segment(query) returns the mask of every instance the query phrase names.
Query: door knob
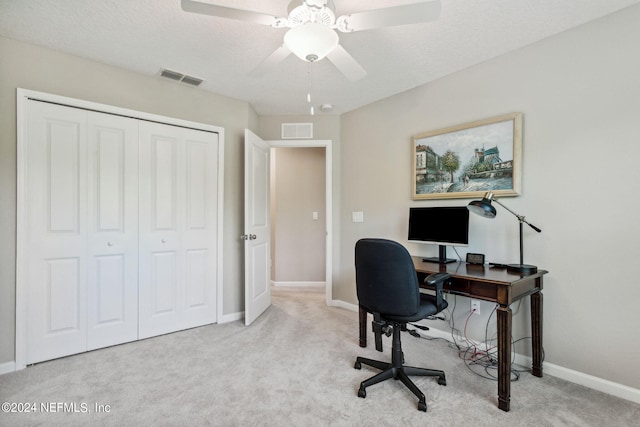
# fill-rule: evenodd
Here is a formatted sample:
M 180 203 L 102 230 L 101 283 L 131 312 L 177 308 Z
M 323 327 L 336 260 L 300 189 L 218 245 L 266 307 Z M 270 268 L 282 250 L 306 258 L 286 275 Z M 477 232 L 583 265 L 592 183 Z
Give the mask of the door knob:
M 166 239 L 162 239 L 161 241 L 162 243 L 166 243 L 168 241 Z
M 252 235 L 249 235 L 249 240 L 254 240 L 258 237 L 254 234 L 250 234 Z
M 113 246 L 113 243 L 112 242 L 108 242 L 107 245 L 109 246 Z
M 244 234 L 240 236 L 240 239 L 244 240 L 248 240 L 248 235 Z

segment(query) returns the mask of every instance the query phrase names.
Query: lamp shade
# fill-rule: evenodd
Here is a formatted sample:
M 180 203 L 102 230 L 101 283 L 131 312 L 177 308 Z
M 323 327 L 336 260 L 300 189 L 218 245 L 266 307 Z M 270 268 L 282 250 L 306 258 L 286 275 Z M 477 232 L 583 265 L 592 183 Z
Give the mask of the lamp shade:
M 537 272 L 537 268 L 536 266 L 523 263 L 523 223 L 527 224 L 537 232 L 542 232 L 539 228 L 526 221 L 524 216 L 517 214 L 496 199 L 494 201 L 512 214 L 519 220 L 520 264 L 513 264 L 503 265 L 509 272 L 523 274 L 532 274 Z M 470 202 L 467 206 L 468 210 L 474 213 L 487 218 L 494 218 L 496 215 L 496 210 L 492 203 L 494 200 L 494 196 L 492 192 L 486 192 L 483 197 L 482 200 Z
M 481 216 L 489 218 L 494 218 L 496 215 L 496 211 L 495 207 L 491 203 L 491 198 L 487 198 L 486 196 L 481 200 L 476 200 L 469 203 L 467 207 L 469 211 Z
M 302 60 L 312 62 L 317 61 L 323 58 L 333 50 L 338 44 L 339 38 L 336 32 L 330 28 L 321 24 L 311 23 L 307 23 L 291 29 L 284 35 L 284 43 L 287 48 Z

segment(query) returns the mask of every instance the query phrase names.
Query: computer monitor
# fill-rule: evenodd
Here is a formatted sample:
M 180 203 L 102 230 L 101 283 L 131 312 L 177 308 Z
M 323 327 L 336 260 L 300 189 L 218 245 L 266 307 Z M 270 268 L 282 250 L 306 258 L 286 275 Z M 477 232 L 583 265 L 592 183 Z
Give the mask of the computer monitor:
M 423 258 L 423 261 L 431 262 L 444 263 L 455 262 L 455 259 L 450 259 L 446 257 L 446 246 L 468 246 L 469 215 L 469 211 L 466 206 L 461 206 L 457 207 L 410 207 L 408 234 L 408 240 L 411 242 L 434 244 L 439 246 L 439 257 Z

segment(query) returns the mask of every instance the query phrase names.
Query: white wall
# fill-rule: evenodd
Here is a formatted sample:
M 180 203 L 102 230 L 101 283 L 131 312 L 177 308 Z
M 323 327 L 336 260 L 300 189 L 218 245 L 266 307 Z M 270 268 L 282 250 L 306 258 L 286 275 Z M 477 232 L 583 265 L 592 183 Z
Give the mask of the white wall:
M 223 315 L 233 315 L 244 310 L 243 263 L 243 246 L 238 236 L 242 235 L 243 184 L 243 149 L 244 127 L 255 128 L 258 122 L 257 115 L 247 103 L 211 93 L 157 77 L 148 77 L 63 53 L 0 37 L 0 135 L 0 240 L 0 366 L 14 361 L 15 333 L 15 262 L 16 204 L 16 87 L 24 88 L 198 122 L 225 127 L 224 275 Z
M 463 205 L 470 200 L 455 200 L 414 202 L 410 199 L 411 161 L 411 135 L 512 112 L 524 113 L 522 195 L 502 201 L 544 230 L 541 234 L 525 230 L 525 261 L 549 270 L 544 288 L 544 346 L 546 362 L 640 389 L 640 371 L 637 367 L 640 345 L 637 339 L 639 288 L 635 266 L 640 255 L 640 228 L 636 219 L 640 206 L 640 82 L 640 57 L 636 43 L 640 38 L 640 6 L 633 7 L 426 85 L 345 114 L 342 118 L 341 268 L 334 289 L 334 298 L 356 303 L 352 246 L 361 237 L 388 237 L 406 243 L 408 206 Z M 518 245 L 517 220 L 498 206 L 498 216 L 492 221 L 472 215 L 469 251 L 486 253 L 488 259 L 505 262 L 517 262 Z M 526 335 L 528 309 L 524 309 L 514 318 L 515 338 Z M 409 252 L 420 255 L 436 253 L 424 246 L 408 245 Z M 356 224 L 350 222 L 351 211 L 364 211 L 365 223 Z M 486 316 L 479 316 L 477 322 L 484 324 Z

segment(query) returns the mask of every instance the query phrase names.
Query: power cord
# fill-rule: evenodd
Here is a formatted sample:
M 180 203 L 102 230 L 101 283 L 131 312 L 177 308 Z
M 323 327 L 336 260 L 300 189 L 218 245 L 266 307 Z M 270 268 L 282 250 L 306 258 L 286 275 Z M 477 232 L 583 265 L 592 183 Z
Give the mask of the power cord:
M 453 294 L 454 298 L 451 312 L 447 307 L 447 312 L 449 312 L 449 325 L 451 332 L 452 342 L 444 338 L 434 337 L 426 337 L 422 336 L 415 330 L 407 330 L 412 336 L 431 341 L 438 340 L 443 340 L 451 343 L 458 353 L 458 356 L 469 370 L 476 375 L 482 378 L 494 381 L 498 379 L 497 375 L 498 363 L 497 346 L 490 344 L 496 341 L 495 335 L 489 339 L 489 326 L 494 315 L 499 305 L 495 305 L 488 318 L 485 327 L 485 336 L 484 345 L 485 349 L 478 348 L 478 345 L 467 337 L 466 330 L 469 322 L 475 310 L 472 310 L 466 318 L 464 328 L 462 332 L 456 329 L 454 315 L 457 305 L 457 296 Z M 521 373 L 531 371 L 525 368 L 520 369 L 514 364 L 515 354 L 515 345 L 524 340 L 529 340 L 533 337 L 528 336 L 514 340 L 511 336 L 511 381 L 517 381 Z M 429 330 L 426 326 L 410 324 L 418 329 Z M 522 300 L 520 300 L 516 308 L 515 313 L 519 311 Z M 436 319 L 445 321 L 448 319 L 437 316 Z M 456 337 L 456 334 L 463 339 L 460 343 Z M 544 347 L 542 350 L 542 358 L 544 361 Z
M 451 246 L 454 250 L 459 259 L 460 262 L 462 262 L 462 258 L 458 252 L 456 247 L 455 246 Z

